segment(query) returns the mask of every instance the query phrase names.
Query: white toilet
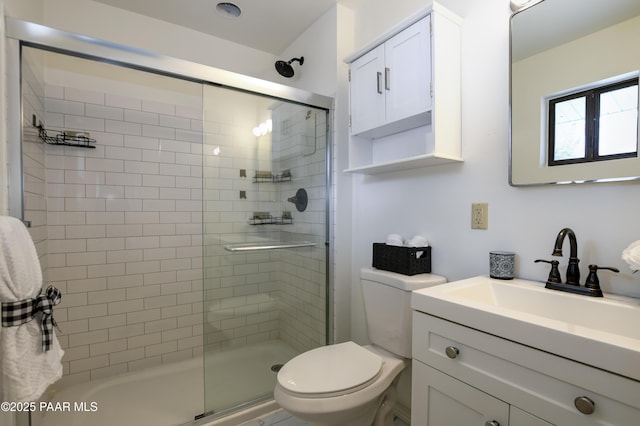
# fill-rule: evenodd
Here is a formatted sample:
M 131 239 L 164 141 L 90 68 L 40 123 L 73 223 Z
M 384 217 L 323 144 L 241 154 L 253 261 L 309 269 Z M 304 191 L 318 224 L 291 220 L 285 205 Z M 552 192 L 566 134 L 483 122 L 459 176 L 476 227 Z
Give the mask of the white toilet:
M 444 277 L 431 274 L 408 276 L 375 269 L 364 268 L 360 271 L 369 336 L 373 345 L 361 346 L 353 342 L 348 342 L 317 348 L 299 355 L 286 363 L 278 373 L 274 394 L 276 402 L 291 414 L 316 426 L 392 426 L 392 409 L 396 399 L 396 380 L 411 358 L 412 314 L 410 304 L 411 291 L 447 282 Z

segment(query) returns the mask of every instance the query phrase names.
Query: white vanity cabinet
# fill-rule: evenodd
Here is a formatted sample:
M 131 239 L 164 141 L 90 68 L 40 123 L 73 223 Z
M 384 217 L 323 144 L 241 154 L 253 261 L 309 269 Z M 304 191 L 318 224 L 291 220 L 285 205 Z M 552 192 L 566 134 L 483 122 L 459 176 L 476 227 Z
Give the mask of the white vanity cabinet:
M 345 171 L 372 174 L 408 168 L 462 161 L 460 143 L 461 108 L 460 97 L 460 19 L 434 1 L 430 7 L 408 18 L 344 60 L 349 64 L 350 129 L 349 152 L 349 168 Z
M 466 426 L 470 425 L 501 426 L 596 426 L 637 426 L 640 422 L 640 382 L 542 351 L 421 312 L 413 311 L 413 345 L 412 426 Z
M 505 402 L 420 362 L 413 362 L 413 408 L 417 406 L 412 413 L 412 425 L 455 426 L 483 425 L 488 426 L 553 426 L 545 421 Z

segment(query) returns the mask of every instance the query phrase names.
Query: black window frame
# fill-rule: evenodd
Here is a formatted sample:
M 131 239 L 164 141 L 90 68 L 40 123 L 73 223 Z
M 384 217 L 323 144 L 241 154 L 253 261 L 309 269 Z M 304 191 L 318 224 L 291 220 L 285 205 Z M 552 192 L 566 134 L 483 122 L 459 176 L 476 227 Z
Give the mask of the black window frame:
M 547 160 L 549 166 L 595 162 L 638 157 L 638 137 L 636 137 L 636 150 L 631 152 L 606 155 L 602 156 L 598 155 L 599 147 L 599 127 L 600 105 L 600 95 L 611 91 L 633 86 L 639 86 L 639 78 L 636 77 L 626 80 L 604 85 L 554 98 L 548 99 L 548 156 Z M 586 99 L 585 128 L 585 152 L 583 157 L 559 160 L 555 160 L 554 156 L 555 150 L 555 104 L 562 102 L 583 97 Z M 640 117 L 640 109 L 638 113 Z

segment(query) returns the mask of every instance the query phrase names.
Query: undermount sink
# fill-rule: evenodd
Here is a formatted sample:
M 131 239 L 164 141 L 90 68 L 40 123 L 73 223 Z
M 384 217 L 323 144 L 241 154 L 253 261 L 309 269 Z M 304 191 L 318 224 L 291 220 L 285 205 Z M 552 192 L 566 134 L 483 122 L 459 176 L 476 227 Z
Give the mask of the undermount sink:
M 595 298 L 546 289 L 543 283 L 517 279 L 506 281 L 481 276 L 414 291 L 411 308 L 536 348 L 628 377 L 640 381 L 640 299 L 613 297 Z

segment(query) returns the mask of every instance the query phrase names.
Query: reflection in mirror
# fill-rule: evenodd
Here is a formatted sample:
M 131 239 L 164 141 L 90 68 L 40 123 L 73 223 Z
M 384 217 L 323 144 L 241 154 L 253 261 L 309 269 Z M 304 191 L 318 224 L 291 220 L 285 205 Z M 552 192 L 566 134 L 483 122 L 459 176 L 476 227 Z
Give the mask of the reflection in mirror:
M 511 19 L 511 98 L 510 184 L 525 185 L 640 179 L 640 159 L 637 154 L 638 146 L 638 78 L 640 63 L 637 42 L 640 38 L 640 2 L 636 0 L 545 0 L 514 14 Z M 587 102 L 590 95 L 581 100 L 580 93 L 600 90 L 596 109 Z M 625 92 L 613 92 L 603 89 L 628 81 L 632 82 Z M 593 142 L 594 135 L 599 135 L 603 142 Z M 619 113 L 604 117 L 605 110 Z M 557 108 L 561 115 L 554 115 L 552 108 Z M 592 128 L 591 122 L 599 121 L 599 126 Z M 615 101 L 615 107 L 611 108 L 611 101 Z
M 638 78 L 628 80 L 571 93 L 563 96 L 548 98 L 548 143 L 548 166 L 554 166 L 637 157 L 638 116 Z

